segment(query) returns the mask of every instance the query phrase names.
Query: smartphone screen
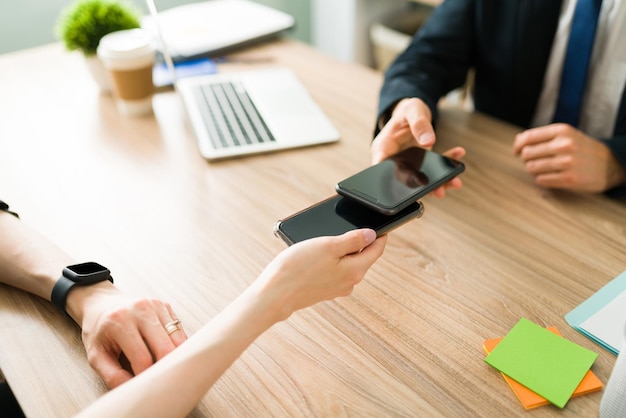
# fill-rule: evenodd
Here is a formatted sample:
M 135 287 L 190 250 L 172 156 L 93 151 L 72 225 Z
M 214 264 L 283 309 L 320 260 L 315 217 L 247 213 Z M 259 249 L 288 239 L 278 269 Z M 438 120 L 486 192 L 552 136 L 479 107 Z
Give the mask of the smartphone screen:
M 275 235 L 281 238 L 289 245 L 311 238 L 321 236 L 333 236 L 340 235 L 351 230 L 362 228 L 370 228 L 376 230 L 378 237 L 410 220 L 421 216 L 423 212 L 423 206 L 420 202 L 416 202 L 394 215 L 385 215 L 366 207 L 351 199 L 339 195 L 335 195 L 276 223 L 274 230 Z
M 444 184 L 464 171 L 464 164 L 435 152 L 417 147 L 411 147 L 340 182 L 336 185 L 336 189 L 339 194 L 352 198 L 369 207 L 385 214 L 392 214 L 401 210 L 438 187 Z

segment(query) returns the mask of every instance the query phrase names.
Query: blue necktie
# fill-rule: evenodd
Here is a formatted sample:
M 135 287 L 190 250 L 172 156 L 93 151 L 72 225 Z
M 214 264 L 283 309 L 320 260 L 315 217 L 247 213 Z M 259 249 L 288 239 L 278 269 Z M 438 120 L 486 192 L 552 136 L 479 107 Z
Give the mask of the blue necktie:
M 593 47 L 598 18 L 601 6 L 601 0 L 577 0 L 570 36 L 564 61 L 558 100 L 554 115 L 553 122 L 563 122 L 574 126 L 578 126 L 582 100 L 585 88 L 589 63 Z

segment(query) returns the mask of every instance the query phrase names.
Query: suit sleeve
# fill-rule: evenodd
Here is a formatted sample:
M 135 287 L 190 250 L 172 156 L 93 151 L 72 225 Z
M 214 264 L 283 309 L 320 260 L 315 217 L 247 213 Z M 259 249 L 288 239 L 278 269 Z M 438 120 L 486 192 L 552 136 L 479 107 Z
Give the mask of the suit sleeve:
M 626 168 L 626 89 L 622 93 L 622 98 L 618 109 L 616 122 L 614 130 L 613 136 L 602 140 L 611 151 L 622 167 Z
M 602 142 L 606 144 L 609 149 L 611 150 L 615 157 L 622 166 L 626 169 L 626 135 L 617 135 L 607 139 L 602 139 Z
M 604 143 L 609 149 L 613 154 L 622 167 L 626 168 L 626 134 L 621 134 L 605 139 L 599 140 Z M 626 197 L 626 184 L 622 184 L 617 186 L 605 192 L 609 197 L 618 198 L 622 198 Z
M 378 115 L 377 120 L 387 120 L 393 106 L 402 98 L 419 97 L 431 108 L 434 122 L 437 116 L 437 104 L 440 98 L 452 90 L 464 84 L 471 61 L 475 20 L 475 0 L 446 0 L 436 9 L 428 20 L 416 34 L 405 51 L 398 56 L 385 73 L 384 82 L 379 95 Z M 376 132 L 377 135 L 379 128 L 377 123 Z

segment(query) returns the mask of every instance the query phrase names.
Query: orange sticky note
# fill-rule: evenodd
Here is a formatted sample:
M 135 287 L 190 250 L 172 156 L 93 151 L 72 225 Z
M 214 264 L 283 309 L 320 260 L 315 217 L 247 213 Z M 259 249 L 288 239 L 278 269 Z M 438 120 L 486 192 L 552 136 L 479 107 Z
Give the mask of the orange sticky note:
M 517 397 L 526 409 L 530 409 L 549 404 L 550 402 L 541 396 L 506 375 L 502 373 L 505 380 L 509 385 Z M 603 384 L 590 369 L 572 395 L 574 397 L 597 391 L 603 388 Z M 488 355 L 503 338 L 495 338 L 484 341 L 484 348 Z M 545 329 L 547 329 L 557 335 L 561 336 L 560 332 L 553 326 Z

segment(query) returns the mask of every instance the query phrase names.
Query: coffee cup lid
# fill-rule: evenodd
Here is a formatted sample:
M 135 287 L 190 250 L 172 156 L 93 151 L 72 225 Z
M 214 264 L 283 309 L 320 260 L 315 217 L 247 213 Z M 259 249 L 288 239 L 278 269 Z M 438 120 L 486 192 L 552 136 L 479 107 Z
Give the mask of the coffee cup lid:
M 128 30 L 123 30 L 110 33 L 101 38 L 97 51 L 98 56 L 104 59 L 113 59 L 111 60 L 122 59 L 137 58 L 154 54 L 154 47 L 151 39 L 145 31 L 141 29 L 132 29 Z

